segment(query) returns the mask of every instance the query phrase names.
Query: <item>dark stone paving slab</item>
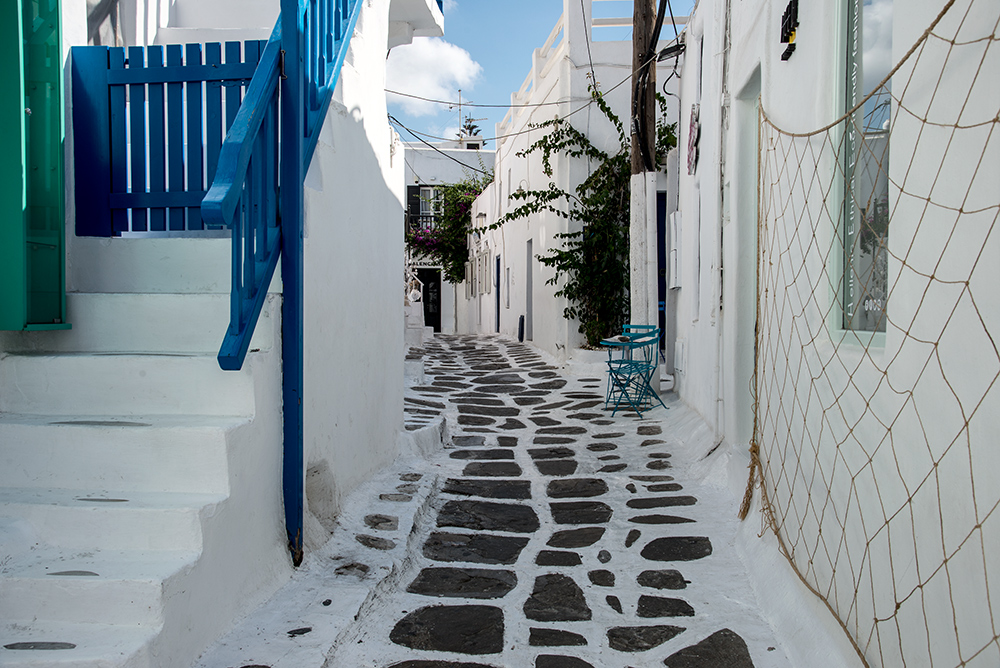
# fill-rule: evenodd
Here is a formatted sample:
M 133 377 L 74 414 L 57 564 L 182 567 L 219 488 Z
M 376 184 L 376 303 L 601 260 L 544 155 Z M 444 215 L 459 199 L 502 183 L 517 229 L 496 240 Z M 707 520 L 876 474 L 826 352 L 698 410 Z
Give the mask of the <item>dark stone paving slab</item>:
M 617 438 L 625 436 L 625 432 L 608 432 L 606 433 L 593 434 L 595 439 L 608 439 Z
M 543 566 L 573 566 L 580 565 L 582 562 L 580 555 L 574 552 L 555 550 L 541 550 L 536 558 L 536 565 Z
M 545 409 L 552 410 L 564 407 L 572 403 L 572 401 L 557 401 L 540 406 L 535 410 L 541 410 Z
M 621 459 L 621 457 L 617 455 L 605 455 L 598 458 L 601 461 L 609 461 Z
M 552 380 L 530 385 L 532 388 L 542 390 L 557 390 L 563 388 L 567 383 L 567 381 L 562 379 L 554 379 Z
M 501 531 L 516 533 L 531 533 L 539 528 L 539 521 L 534 509 L 527 505 L 515 504 L 506 504 L 484 501 L 457 500 L 447 502 L 439 512 L 437 519 L 437 527 L 456 527 L 480 531 L 484 530 Z
M 583 592 L 571 577 L 558 574 L 548 574 L 536 577 L 532 593 L 523 606 L 524 613 L 527 618 L 536 621 L 556 622 L 561 621 L 585 621 L 591 619 L 592 613 L 586 602 Z
M 514 462 L 472 462 L 466 465 L 463 471 L 463 475 L 474 477 L 513 477 L 521 475 L 522 471 L 521 467 Z
M 697 644 L 683 649 L 673 654 L 664 661 L 664 665 L 670 668 L 714 668 L 724 666 L 728 668 L 754 668 L 746 643 L 739 635 L 729 629 L 722 629 Z
M 604 452 L 611 451 L 617 449 L 616 445 L 612 443 L 592 443 L 594 444 L 587 445 L 587 449 L 594 452 Z
M 638 509 L 649 509 L 666 507 L 685 506 L 696 505 L 697 499 L 692 496 L 669 496 L 667 497 L 656 497 L 629 499 L 626 505 L 631 508 Z
M 613 609 L 620 614 L 623 614 L 623 609 L 620 600 L 617 596 L 607 595 L 605 600 L 608 605 Z
M 604 480 L 592 478 L 571 478 L 550 481 L 547 487 L 547 495 L 552 498 L 579 498 L 600 496 L 608 492 L 608 485 Z
M 372 536 L 365 534 L 359 534 L 355 536 L 357 542 L 369 548 L 383 551 L 392 549 L 397 545 L 393 540 L 381 537 Z
M 642 482 L 662 482 L 674 480 L 673 476 L 667 475 L 630 475 L 630 479 Z
M 528 543 L 528 538 L 490 535 L 486 534 L 474 534 L 435 532 L 429 536 L 423 547 L 423 555 L 429 559 L 445 562 L 462 562 L 504 565 L 512 564 L 516 562 L 521 552 Z
M 581 400 L 586 399 L 600 399 L 601 401 L 605 400 L 603 396 L 598 394 L 582 392 L 565 392 L 564 396 L 571 399 Z
M 403 662 L 394 664 L 388 668 L 497 668 L 494 666 L 479 663 L 456 662 L 437 660 L 408 660 Z
M 555 476 L 567 476 L 572 475 L 576 471 L 578 464 L 575 460 L 567 459 L 560 459 L 556 460 L 543 460 L 535 462 L 536 467 L 542 475 Z
M 545 427 L 538 430 L 538 434 L 569 435 L 578 435 L 587 433 L 587 429 L 579 426 L 559 426 L 557 427 Z
M 586 547 L 592 545 L 602 538 L 606 530 L 604 527 L 584 527 L 586 528 L 557 531 L 549 540 L 546 544 L 551 547 L 562 548 L 573 548 Z
M 498 428 L 508 430 L 519 429 L 523 429 L 527 426 L 521 421 L 514 418 L 509 418 L 503 423 L 499 425 L 498 424 Z
M 434 606 L 421 608 L 410 613 L 397 623 L 390 634 L 391 642 L 414 649 L 444 651 L 475 655 L 500 653 L 503 649 L 504 619 L 500 608 L 482 605 L 467 605 L 463 606 Z
M 641 556 L 651 561 L 689 561 L 703 558 L 712 554 L 712 546 L 708 537 L 665 537 L 653 540 L 642 549 Z
M 534 444 L 542 445 L 563 444 L 573 443 L 577 440 L 570 437 L 548 436 L 535 436 L 533 440 Z
M 463 496 L 477 496 L 487 498 L 512 499 L 527 499 L 531 498 L 530 482 L 525 480 L 465 479 L 448 479 L 443 488 L 444 493 Z
M 618 463 L 616 464 L 612 464 L 606 465 L 597 470 L 601 472 L 610 473 L 619 472 L 627 468 L 627 464 L 623 463 Z
M 572 406 L 567 409 L 569 411 L 574 411 L 585 410 L 602 404 L 605 402 L 602 400 L 590 400 L 586 401 L 580 402 Z
M 540 404 L 544 402 L 544 399 L 540 397 L 530 396 L 519 396 L 514 398 L 515 403 L 520 406 L 528 406 Z
M 647 570 L 642 572 L 637 578 L 637 583 L 642 586 L 657 589 L 666 589 L 677 590 L 686 588 L 688 583 L 679 571 L 671 569 L 669 570 Z
M 558 629 L 538 628 L 532 627 L 529 631 L 529 646 L 553 647 L 558 646 L 583 646 L 587 645 L 587 639 L 582 635 L 564 630 Z
M 543 416 L 538 417 L 529 417 L 529 420 L 537 426 L 541 427 L 545 427 L 557 425 L 562 424 L 557 420 Z
M 516 446 L 518 442 L 518 437 L 514 436 L 498 436 L 497 439 L 499 446 L 509 447 Z
M 559 502 L 550 504 L 553 520 L 558 524 L 598 524 L 608 522 L 612 515 L 612 509 L 607 505 L 601 502 L 585 501 L 578 502 Z
M 630 547 L 639 539 L 641 535 L 640 531 L 636 529 L 631 529 L 628 533 L 625 540 L 625 546 L 626 548 Z
M 478 388 L 480 392 L 491 395 L 504 394 L 518 394 L 524 392 L 526 388 L 524 385 L 506 384 L 501 385 L 483 385 Z
M 645 595 L 641 595 L 638 602 L 637 611 L 637 616 L 641 618 L 652 618 L 694 616 L 695 610 L 688 602 L 681 599 Z
M 640 443 L 640 447 L 644 447 L 659 444 L 665 443 L 666 441 L 659 439 L 648 439 Z
M 662 433 L 662 428 L 658 425 L 642 425 L 637 428 L 637 435 L 646 435 L 650 436 L 654 435 L 658 435 Z
M 534 448 L 528 450 L 528 455 L 534 460 L 540 460 L 572 457 L 576 454 L 573 449 L 566 447 L 549 447 L 545 448 Z
M 616 578 L 614 573 L 608 570 L 602 569 L 597 570 L 588 571 L 588 577 L 592 584 L 604 587 L 613 587 L 615 584 Z
M 594 668 L 593 665 L 581 659 L 576 657 L 557 655 L 539 655 L 536 659 L 535 668 Z
M 452 440 L 453 445 L 456 447 L 473 447 L 485 445 L 485 437 L 481 436 L 455 436 Z
M 441 410 L 445 410 L 445 404 L 441 403 L 418 399 L 410 397 L 406 397 L 404 400 L 405 402 L 436 409 Z
M 457 450 L 450 453 L 450 458 L 454 459 L 487 460 L 510 460 L 514 459 L 514 454 L 513 450 L 507 449 L 479 449 L 477 450 Z
M 663 470 L 667 469 L 672 468 L 672 464 L 666 460 L 654 460 L 646 464 L 646 468 L 653 470 Z
M 518 374 L 493 374 L 472 379 L 474 383 L 482 385 L 520 384 L 524 383 L 524 379 Z
M 574 413 L 566 416 L 569 418 L 578 420 L 589 421 L 601 417 L 601 414 L 591 413 Z
M 374 529 L 388 531 L 394 531 L 398 529 L 398 518 L 391 516 L 380 514 L 372 514 L 366 516 L 364 519 L 365 524 L 369 527 Z
M 614 424 L 614 422 L 610 420 L 595 420 L 591 423 L 593 424 L 602 426 L 606 426 Z
M 682 485 L 675 483 L 656 483 L 654 484 L 647 485 L 647 490 L 654 493 L 671 492 L 682 491 Z
M 468 414 L 498 417 L 513 417 L 519 415 L 519 409 L 513 407 L 501 406 L 460 405 L 459 410 L 460 414 Z
M 623 652 L 636 652 L 649 650 L 671 639 L 686 629 L 670 625 L 657 625 L 652 626 L 616 627 L 607 630 L 607 636 L 611 648 Z
M 502 598 L 516 586 L 517 578 L 513 571 L 492 569 L 472 568 L 433 567 L 423 569 L 407 588 L 407 592 L 430 596 L 443 597 L 458 597 L 478 599 L 487 599 Z
M 468 415 L 459 415 L 457 420 L 459 425 L 482 426 L 491 425 L 495 423 L 495 419 L 482 416 Z
M 651 452 L 646 454 L 649 458 L 658 459 L 666 459 L 671 457 L 672 455 L 671 453 L 661 452 Z

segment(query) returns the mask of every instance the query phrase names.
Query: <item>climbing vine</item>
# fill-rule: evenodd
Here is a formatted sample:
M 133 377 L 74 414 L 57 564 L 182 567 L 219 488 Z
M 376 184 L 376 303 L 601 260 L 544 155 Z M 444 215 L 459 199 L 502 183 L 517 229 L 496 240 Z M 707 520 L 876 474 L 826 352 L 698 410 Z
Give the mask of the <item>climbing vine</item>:
M 492 180 L 492 173 L 468 175 L 460 182 L 439 187 L 441 195 L 439 214 L 435 215 L 433 223 L 419 228 L 407 230 L 406 243 L 413 252 L 441 266 L 446 280 L 453 283 L 461 283 L 465 278 L 465 264 L 468 258 L 467 239 L 472 230 L 471 211 L 472 203 Z
M 570 193 L 550 182 L 546 189 L 511 193 L 511 198 L 522 202 L 497 222 L 496 226 L 545 211 L 582 223 L 578 231 L 553 235 L 563 245 L 537 257 L 540 262 L 555 269 L 555 274 L 546 284 L 557 285 L 565 279 L 554 295 L 566 297 L 568 302 L 563 314 L 565 318 L 579 320 L 579 329 L 590 346 L 597 346 L 601 339 L 619 333 L 629 314 L 630 141 L 621 122 L 608 105 L 599 91 L 592 87 L 591 94 L 597 107 L 617 130 L 618 148 L 613 154 L 597 148 L 588 137 L 561 117 L 532 126 L 546 130 L 544 136 L 516 155 L 523 158 L 533 154 L 540 154 L 543 172 L 551 178 L 553 174 L 552 155 L 560 154 L 573 158 L 589 159 L 594 166 L 588 177 Z M 666 124 L 666 99 L 657 95 L 659 109 L 656 146 L 657 164 L 663 165 L 667 151 L 676 146 L 675 124 Z

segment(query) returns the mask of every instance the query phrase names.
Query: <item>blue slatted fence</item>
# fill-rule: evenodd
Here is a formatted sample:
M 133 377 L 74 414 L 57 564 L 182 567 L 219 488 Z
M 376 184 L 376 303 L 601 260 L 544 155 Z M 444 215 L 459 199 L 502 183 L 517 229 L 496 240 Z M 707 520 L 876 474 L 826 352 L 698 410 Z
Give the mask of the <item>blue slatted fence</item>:
M 206 229 L 200 210 L 202 201 L 215 175 L 223 139 L 235 120 L 245 89 L 256 72 L 265 42 L 255 41 L 218 43 L 140 47 L 73 47 L 73 119 L 75 146 L 77 234 L 81 236 L 114 236 L 126 233 L 194 232 Z

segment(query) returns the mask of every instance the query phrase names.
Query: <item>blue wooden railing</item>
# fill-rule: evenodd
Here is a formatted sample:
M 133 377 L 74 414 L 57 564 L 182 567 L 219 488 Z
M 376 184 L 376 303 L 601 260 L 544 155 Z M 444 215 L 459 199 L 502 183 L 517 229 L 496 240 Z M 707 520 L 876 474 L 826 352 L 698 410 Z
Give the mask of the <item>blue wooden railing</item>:
M 76 46 L 72 48 L 73 107 L 76 214 L 76 235 L 113 237 L 126 233 L 154 233 L 197 234 L 206 227 L 199 207 L 214 177 L 224 136 L 233 123 L 241 103 L 242 92 L 257 70 L 264 42 L 256 41 L 139 47 Z
M 202 215 L 213 224 L 231 227 L 233 243 L 231 321 L 218 357 L 221 368 L 232 370 L 241 368 L 279 256 L 282 267 L 283 492 L 288 540 L 295 565 L 302 560 L 302 528 L 304 499 L 302 403 L 303 381 L 303 180 L 315 148 L 362 4 L 362 0 L 281 0 L 281 14 L 220 154 L 216 177 L 202 204 Z

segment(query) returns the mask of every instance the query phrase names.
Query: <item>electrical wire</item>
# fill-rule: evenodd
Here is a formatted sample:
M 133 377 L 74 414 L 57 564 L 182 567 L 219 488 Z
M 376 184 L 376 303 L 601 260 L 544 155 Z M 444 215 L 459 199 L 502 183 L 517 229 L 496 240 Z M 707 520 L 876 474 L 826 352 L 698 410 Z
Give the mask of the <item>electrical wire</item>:
M 503 109 L 514 108 L 531 108 L 563 104 L 567 101 L 555 101 L 551 102 L 547 102 L 524 104 L 481 104 L 467 103 L 463 102 L 462 106 L 485 108 L 499 108 Z M 459 103 L 424 97 L 412 94 L 405 93 L 389 89 L 384 89 L 385 92 L 400 96 L 419 100 L 444 105 L 455 106 Z
M 478 104 L 473 106 L 499 108 L 530 108 L 555 105 L 568 104 L 573 100 L 565 100 L 561 101 L 516 105 L 494 105 Z M 441 141 L 452 141 L 452 139 L 435 136 L 430 134 L 412 130 L 404 125 L 393 116 L 389 114 L 391 120 L 423 143 L 428 144 L 420 137 Z M 502 135 L 485 138 L 481 141 L 496 141 L 525 134 L 540 129 L 537 127 L 530 127 L 523 130 Z M 386 89 L 387 92 L 441 104 L 454 104 L 450 102 L 401 93 Z M 590 98 L 580 107 L 559 118 L 566 119 L 587 108 L 594 103 L 594 99 Z M 635 71 L 644 72 L 656 59 L 657 54 L 655 52 Z M 631 80 L 633 73 L 629 75 L 607 90 L 604 94 L 609 94 Z
M 388 117 L 391 122 L 410 133 L 413 137 L 438 153 L 462 166 L 485 175 L 490 175 L 490 173 L 479 168 L 469 165 L 446 153 L 418 136 L 415 132 L 411 130 L 392 115 L 388 113 Z

